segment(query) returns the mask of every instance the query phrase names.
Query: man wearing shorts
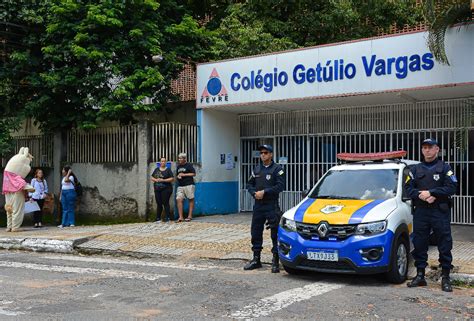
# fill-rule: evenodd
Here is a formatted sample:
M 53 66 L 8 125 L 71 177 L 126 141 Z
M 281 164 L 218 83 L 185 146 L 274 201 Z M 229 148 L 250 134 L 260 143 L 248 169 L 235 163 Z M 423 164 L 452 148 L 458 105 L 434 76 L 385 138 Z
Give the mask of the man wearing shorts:
M 189 163 L 187 161 L 187 155 L 184 153 L 180 153 L 178 157 L 178 163 L 176 171 L 176 174 L 178 185 L 176 196 L 179 218 L 177 222 L 183 222 L 183 220 L 188 222 L 192 220 L 192 214 L 194 206 L 194 197 L 195 191 L 194 178 L 193 178 L 196 174 L 194 167 Z M 185 198 L 189 200 L 189 208 L 188 217 L 184 220 L 183 211 L 183 203 Z

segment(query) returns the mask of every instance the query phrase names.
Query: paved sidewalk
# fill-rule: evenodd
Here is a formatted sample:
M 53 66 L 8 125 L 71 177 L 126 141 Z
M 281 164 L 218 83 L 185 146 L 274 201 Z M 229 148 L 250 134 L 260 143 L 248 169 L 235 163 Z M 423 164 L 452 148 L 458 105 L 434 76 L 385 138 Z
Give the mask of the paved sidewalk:
M 249 259 L 252 255 L 250 247 L 250 229 L 251 213 L 240 213 L 239 214 L 198 217 L 191 222 L 175 223 L 141 223 L 103 226 L 88 226 L 59 229 L 55 227 L 46 227 L 41 229 L 25 228 L 23 232 L 11 233 L 0 230 L 0 248 L 70 253 L 74 252 L 120 254 L 140 256 L 167 255 L 180 257 L 184 260 L 198 257 L 220 259 Z M 474 227 L 460 226 L 453 226 L 454 247 L 453 252 L 455 268 L 455 272 L 474 276 Z M 264 240 L 263 261 L 269 263 L 271 259 L 271 243 L 269 230 L 264 232 Z M 429 255 L 430 259 L 430 265 L 437 266 L 437 247 L 431 247 Z

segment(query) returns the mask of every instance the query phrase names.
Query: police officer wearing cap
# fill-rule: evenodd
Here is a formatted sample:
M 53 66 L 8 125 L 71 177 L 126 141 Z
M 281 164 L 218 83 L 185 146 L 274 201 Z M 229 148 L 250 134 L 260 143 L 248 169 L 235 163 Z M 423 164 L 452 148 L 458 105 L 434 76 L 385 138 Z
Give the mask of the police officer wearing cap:
M 426 286 L 425 270 L 427 266 L 429 238 L 432 229 L 438 244 L 439 260 L 442 270 L 442 280 L 441 287 L 443 291 L 452 292 L 452 288 L 449 275 L 452 268 L 452 241 L 450 221 L 451 196 L 455 194 L 457 186 L 457 180 L 450 166 L 438 158 L 439 148 L 437 141 L 430 138 L 422 141 L 422 153 L 424 157 L 424 161 L 412 167 L 406 182 L 406 190 L 414 205 L 413 230 L 413 239 L 414 249 L 412 253 L 417 271 L 417 276 L 406 286 L 411 287 Z
M 244 266 L 244 270 L 252 270 L 262 267 L 260 257 L 263 241 L 263 232 L 266 221 L 271 232 L 273 260 L 272 261 L 272 273 L 279 273 L 279 262 L 277 240 L 277 233 L 280 216 L 280 211 L 278 203 L 279 197 L 279 193 L 284 190 L 284 172 L 281 166 L 272 161 L 273 153 L 273 149 L 271 145 L 259 145 L 261 163 L 254 169 L 247 185 L 248 192 L 254 197 L 255 201 L 253 212 L 251 227 L 251 239 L 253 254 L 253 259 Z

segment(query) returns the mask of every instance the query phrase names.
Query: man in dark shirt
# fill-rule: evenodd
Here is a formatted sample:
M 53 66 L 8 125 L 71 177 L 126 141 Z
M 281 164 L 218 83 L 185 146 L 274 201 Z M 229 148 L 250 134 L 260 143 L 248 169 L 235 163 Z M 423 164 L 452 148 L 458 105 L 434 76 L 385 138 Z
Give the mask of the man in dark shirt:
M 262 267 L 260 257 L 263 241 L 263 233 L 265 221 L 267 221 L 271 232 L 273 260 L 272 261 L 272 273 L 279 273 L 279 261 L 277 241 L 277 231 L 280 218 L 279 199 L 279 193 L 284 190 L 284 172 L 281 166 L 273 162 L 273 149 L 271 145 L 261 145 L 259 148 L 262 163 L 254 169 L 247 185 L 248 192 L 255 198 L 255 203 L 253 211 L 251 230 L 251 235 L 252 249 L 254 254 L 253 259 L 244 266 L 244 270 L 251 270 Z
M 412 200 L 415 209 L 413 215 L 413 239 L 414 249 L 412 253 L 417 271 L 417 275 L 412 281 L 407 284 L 410 287 L 427 286 L 424 276 L 427 265 L 430 230 L 432 229 L 437 240 L 439 255 L 439 260 L 442 270 L 442 282 L 441 287 L 443 291 L 450 292 L 452 291 L 449 274 L 452 267 L 452 239 L 450 225 L 450 197 L 456 193 L 457 180 L 450 166 L 438 158 L 439 148 L 437 140 L 429 138 L 422 141 L 422 153 L 424 157 L 424 161 L 411 168 L 409 175 L 407 178 L 405 186 L 407 193 Z
M 177 222 L 183 222 L 183 220 L 188 222 L 192 220 L 192 214 L 194 206 L 195 191 L 194 178 L 196 174 L 194 167 L 189 163 L 187 161 L 187 155 L 184 153 L 180 153 L 178 157 L 178 163 L 176 171 L 176 175 L 178 183 L 178 187 L 177 191 L 176 196 L 179 218 Z M 183 202 L 186 197 L 189 201 L 189 206 L 188 217 L 184 220 L 183 211 Z

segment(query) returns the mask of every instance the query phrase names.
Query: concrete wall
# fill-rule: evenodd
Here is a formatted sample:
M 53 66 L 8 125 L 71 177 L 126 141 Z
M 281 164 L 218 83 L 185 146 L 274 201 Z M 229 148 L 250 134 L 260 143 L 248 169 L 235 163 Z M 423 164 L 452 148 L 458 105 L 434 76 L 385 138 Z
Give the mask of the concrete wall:
M 226 112 L 211 110 L 198 110 L 197 118 L 199 129 L 199 156 L 203 165 L 202 172 L 203 172 L 202 179 L 197 185 L 197 189 L 202 199 L 202 210 L 207 213 L 221 213 L 221 214 L 238 212 L 238 193 L 240 158 L 240 131 L 238 115 Z M 230 159 L 233 168 L 229 168 L 227 162 Z M 231 157 L 228 159 L 229 153 Z
M 139 166 L 135 164 L 124 163 L 120 164 L 115 163 L 110 165 L 102 164 L 72 164 L 73 170 L 82 184 L 84 191 L 80 204 L 78 214 L 89 221 L 124 221 L 137 220 L 141 221 L 148 220 L 155 220 L 157 210 L 154 196 L 153 185 L 150 179 L 151 175 L 156 167 L 156 162 L 148 164 L 146 170 L 147 176 L 143 181 L 139 174 Z M 196 199 L 195 215 L 208 214 L 203 211 L 203 205 L 207 202 L 197 186 Z M 193 164 L 198 175 L 194 179 L 198 187 L 202 177 L 202 172 L 199 164 Z M 171 210 L 176 213 L 175 204 L 175 195 L 176 185 L 173 189 L 173 194 L 170 199 Z M 171 169 L 175 174 L 176 167 L 176 163 L 172 163 Z M 148 186 L 149 194 L 143 194 L 145 186 Z M 140 207 L 147 208 L 146 212 L 140 212 Z
M 79 208 L 79 214 L 98 221 L 119 219 L 120 220 L 137 219 L 144 218 L 145 214 L 139 216 L 138 204 L 140 201 L 145 202 L 146 198 L 139 193 L 140 185 L 144 185 L 144 182 L 140 182 L 138 178 L 138 165 L 125 163 L 103 164 L 92 164 L 82 163 L 80 164 L 72 164 L 73 171 L 77 176 L 83 187 L 84 191 Z

